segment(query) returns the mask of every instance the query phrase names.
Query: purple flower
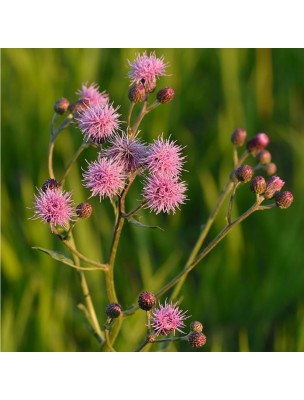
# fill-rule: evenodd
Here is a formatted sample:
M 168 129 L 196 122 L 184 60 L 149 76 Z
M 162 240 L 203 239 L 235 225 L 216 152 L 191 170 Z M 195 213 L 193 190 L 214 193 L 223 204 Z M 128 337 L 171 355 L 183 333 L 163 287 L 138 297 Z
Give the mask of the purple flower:
M 143 195 L 149 209 L 157 214 L 161 212 L 169 213 L 172 211 L 173 215 L 178 207 L 179 210 L 179 205 L 184 203 L 186 199 L 186 195 L 184 193 L 186 189 L 186 184 L 183 182 L 179 182 L 176 177 L 168 176 L 170 175 L 151 175 L 146 181 L 143 191 Z
M 167 139 L 165 140 L 161 137 L 156 140 L 149 146 L 148 153 L 145 163 L 148 168 L 152 174 L 163 174 L 175 176 L 180 174 L 182 167 L 184 163 L 184 157 L 181 155 L 182 147 L 175 144 L 177 142 Z
M 38 188 L 38 195 L 35 195 L 34 203 L 34 207 L 35 213 L 32 219 L 40 219 L 44 222 L 50 224 L 51 228 L 56 225 L 67 227 L 68 222 L 70 221 L 75 214 L 73 206 L 73 202 L 71 199 L 71 192 L 64 192 L 59 188 L 52 189 L 48 188 L 44 191 Z
M 107 103 L 109 99 L 109 95 L 104 91 L 100 93 L 99 91 L 99 87 L 96 83 L 92 83 L 89 87 L 87 84 L 82 84 L 82 88 L 75 93 L 80 97 L 80 100 L 82 100 L 89 105 L 96 105 L 98 104 L 103 105 L 107 104 Z
M 122 136 L 117 135 L 113 136 L 110 140 L 111 146 L 104 150 L 104 155 L 109 158 L 114 160 L 123 167 L 126 172 L 133 172 L 137 170 L 142 164 L 146 153 L 146 146 L 142 143 L 136 138 L 130 138 L 123 133 Z
M 178 303 L 172 304 L 167 304 L 166 301 L 164 306 L 159 303 L 159 308 L 155 308 L 152 312 L 151 317 L 151 323 L 156 335 L 168 335 L 172 330 L 175 336 L 175 329 L 181 333 L 186 333 L 179 329 L 185 327 L 184 320 L 191 316 L 186 316 L 187 311 L 182 311 L 176 304 Z
M 120 114 L 117 113 L 118 107 L 114 109 L 112 105 L 108 104 L 103 105 L 99 104 L 95 105 L 92 105 L 86 108 L 76 119 L 83 134 L 84 134 L 85 140 L 97 143 L 102 143 L 107 138 L 116 132 L 120 124 L 119 118 Z
M 131 79 L 131 83 L 138 83 L 143 81 L 143 83 L 147 83 L 149 87 L 154 86 L 157 78 L 161 76 L 165 75 L 165 68 L 167 67 L 167 63 L 164 63 L 164 57 L 157 58 L 154 52 L 150 53 L 149 57 L 145 51 L 143 55 L 137 54 L 136 60 L 132 62 L 128 61 L 131 68 L 128 74 L 129 78 Z
M 88 170 L 84 172 L 83 176 L 85 185 L 84 186 L 90 189 L 92 193 L 91 197 L 94 196 L 99 195 L 100 199 L 106 197 L 111 197 L 114 195 L 118 194 L 119 190 L 124 187 L 124 181 L 125 175 L 124 175 L 122 166 L 113 160 L 109 160 L 105 158 L 99 157 L 99 159 L 91 163 L 88 163 Z

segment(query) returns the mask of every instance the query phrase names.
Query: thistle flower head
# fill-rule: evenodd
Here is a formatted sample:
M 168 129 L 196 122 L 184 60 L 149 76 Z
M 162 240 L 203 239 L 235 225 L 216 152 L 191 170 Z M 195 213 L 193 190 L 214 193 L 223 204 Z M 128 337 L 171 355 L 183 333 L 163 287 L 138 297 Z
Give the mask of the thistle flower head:
M 114 135 L 110 140 L 110 146 L 105 149 L 103 153 L 107 158 L 115 160 L 119 164 L 123 167 L 124 171 L 129 172 L 133 172 L 142 166 L 146 155 L 146 146 L 142 143 L 136 137 L 130 138 L 125 134 L 120 135 Z
M 121 305 L 118 303 L 115 302 L 108 304 L 106 308 L 106 315 L 110 318 L 116 318 L 120 316 L 122 309 Z
M 90 189 L 92 193 L 91 197 L 99 194 L 100 200 L 105 197 L 111 197 L 114 195 L 118 194 L 119 190 L 123 187 L 125 175 L 124 175 L 122 166 L 113 160 L 109 160 L 100 156 L 98 160 L 88 163 L 88 170 L 84 172 L 83 176 L 84 178 L 84 186 Z
M 107 138 L 114 134 L 119 127 L 120 123 L 118 119 L 120 115 L 117 111 L 119 107 L 113 108 L 113 106 L 109 104 L 101 105 L 100 103 L 95 105 L 90 105 L 85 109 L 75 118 L 78 123 L 80 129 L 84 135 L 85 141 L 90 141 L 96 143 L 100 143 L 104 142 Z
M 70 104 L 68 100 L 66 98 L 62 98 L 58 100 L 57 100 L 54 105 L 54 110 L 57 114 L 62 115 L 68 110 Z
M 138 299 L 138 304 L 141 309 L 147 311 L 151 310 L 154 306 L 156 302 L 156 298 L 154 294 L 150 292 L 146 291 L 141 293 Z
M 271 176 L 275 174 L 277 171 L 277 167 L 275 163 L 270 162 L 269 164 L 264 165 L 264 169 L 267 175 Z
M 40 219 L 44 222 L 50 224 L 51 228 L 56 225 L 66 227 L 68 223 L 72 218 L 75 214 L 73 206 L 73 202 L 71 198 L 71 193 L 62 191 L 60 188 L 51 189 L 46 187 L 45 191 L 41 189 L 38 189 L 38 195 L 35 194 L 34 199 L 34 207 L 35 213 L 32 219 Z
M 188 340 L 190 344 L 193 348 L 199 348 L 205 345 L 206 341 L 206 337 L 203 333 L 195 331 L 194 331 L 190 333 L 188 337 Z
M 275 193 L 280 191 L 284 185 L 285 183 L 282 179 L 276 176 L 271 176 L 266 183 L 266 189 L 263 195 L 266 199 L 271 199 L 275 194 Z
M 180 174 L 185 158 L 181 154 L 183 148 L 175 144 L 176 142 L 169 139 L 164 140 L 162 136 L 158 137 L 149 147 L 148 152 L 145 163 L 149 171 L 153 174 L 162 174 L 176 176 Z
M 154 309 L 152 312 L 151 324 L 157 336 L 158 335 L 167 335 L 173 331 L 174 335 L 176 330 L 181 333 L 186 333 L 181 330 L 181 328 L 185 327 L 184 320 L 191 316 L 186 316 L 187 311 L 180 310 L 176 302 L 174 305 L 171 301 L 171 304 L 165 302 L 164 306 L 159 303 L 159 307 Z
M 186 196 L 184 193 L 186 190 L 186 184 L 183 182 L 179 182 L 177 178 L 172 176 L 164 175 L 151 175 L 146 181 L 143 191 L 143 195 L 147 203 L 147 207 L 152 211 L 158 214 L 161 212 L 169 213 L 172 211 L 173 215 L 177 209 L 175 208 L 179 209 L 179 205 L 184 203 L 186 200 Z
M 43 184 L 41 188 L 43 192 L 46 192 L 47 189 L 51 189 L 51 190 L 59 188 L 60 185 L 59 184 L 56 179 L 50 178 L 43 183 Z
M 261 150 L 256 156 L 257 161 L 261 164 L 264 165 L 269 164 L 271 161 L 271 157 L 272 159 L 271 153 L 267 150 L 263 149 L 265 150 Z
M 201 322 L 197 321 L 193 321 L 190 325 L 190 330 L 194 332 L 202 332 L 203 330 L 203 326 Z
M 258 133 L 257 135 L 252 138 L 248 140 L 246 145 L 248 152 L 254 155 L 255 155 L 259 152 L 265 148 L 266 148 L 270 141 L 269 136 L 264 133 Z
M 170 87 L 168 87 L 161 89 L 157 94 L 157 100 L 162 104 L 168 103 L 169 102 L 174 98 L 175 94 L 174 89 Z
M 253 168 L 249 165 L 243 165 L 241 166 L 235 170 L 235 175 L 236 179 L 240 182 L 246 183 L 250 181 L 253 176 L 254 172 Z
M 92 213 L 93 209 L 91 205 L 92 204 L 86 203 L 81 203 L 77 205 L 76 209 L 76 213 L 79 218 L 86 219 L 90 217 Z
M 293 201 L 293 196 L 291 192 L 287 191 L 282 191 L 284 192 L 277 192 L 274 197 L 275 197 L 275 201 L 277 206 L 282 209 L 284 209 L 289 208 Z
M 266 182 L 263 176 L 257 176 L 253 178 L 250 183 L 250 190 L 255 193 L 258 194 L 263 194 L 266 188 Z
M 243 146 L 243 145 L 245 142 L 247 134 L 246 130 L 245 130 L 241 128 L 237 128 L 232 134 L 231 137 L 231 141 L 235 146 L 239 147 Z
M 99 91 L 99 87 L 96 83 L 92 83 L 89 87 L 87 84 L 82 84 L 82 87 L 75 93 L 79 96 L 80 100 L 82 100 L 89 105 L 96 105 L 98 104 L 103 105 L 107 104 L 109 100 L 109 96 L 105 91 L 101 92 Z
M 167 65 L 164 61 L 164 57 L 157 58 L 154 52 L 150 53 L 149 57 L 145 51 L 142 55 L 138 54 L 135 60 L 131 62 L 129 60 L 128 62 L 131 68 L 129 71 L 128 75 L 131 80 L 131 84 L 136 83 L 142 82 L 146 88 L 146 91 L 151 92 L 155 87 L 155 83 L 157 78 L 165 75 L 165 69 Z

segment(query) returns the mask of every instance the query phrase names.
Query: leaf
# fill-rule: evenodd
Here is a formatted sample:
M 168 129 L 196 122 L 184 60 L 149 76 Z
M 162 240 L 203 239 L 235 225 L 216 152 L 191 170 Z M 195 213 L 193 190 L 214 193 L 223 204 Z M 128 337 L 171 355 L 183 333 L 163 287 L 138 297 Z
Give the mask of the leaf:
M 46 249 L 39 247 L 32 247 L 33 249 L 38 250 L 45 253 L 49 255 L 54 259 L 63 263 L 75 269 L 80 270 L 88 271 L 105 270 L 105 268 L 101 266 L 99 267 L 90 267 L 92 268 L 87 267 L 83 267 L 75 265 L 71 259 L 67 258 L 64 254 L 54 251 Z
M 45 253 L 49 255 L 54 259 L 70 266 L 75 267 L 75 265 L 71 259 L 67 258 L 64 254 L 51 250 L 46 249 L 39 247 L 32 247 L 33 249 L 38 250 Z
M 129 219 L 128 218 L 128 222 L 129 222 L 138 227 L 144 228 L 157 229 L 161 229 L 159 230 L 164 231 L 164 229 L 158 226 L 152 226 L 143 224 L 133 218 Z

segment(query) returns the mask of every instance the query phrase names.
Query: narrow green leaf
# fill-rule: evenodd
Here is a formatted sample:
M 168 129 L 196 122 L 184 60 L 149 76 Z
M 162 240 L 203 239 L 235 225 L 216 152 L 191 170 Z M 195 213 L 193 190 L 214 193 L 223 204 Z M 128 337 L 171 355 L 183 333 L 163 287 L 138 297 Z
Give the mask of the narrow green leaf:
M 64 254 L 51 250 L 46 249 L 39 247 L 32 247 L 33 249 L 38 250 L 47 254 L 53 258 L 54 259 L 70 266 L 76 267 L 75 266 L 75 265 L 71 259 L 67 258 Z
M 128 222 L 129 222 L 138 227 L 144 228 L 157 229 L 161 229 L 159 230 L 164 231 L 164 229 L 158 226 L 152 226 L 143 224 L 133 218 L 129 219 L 128 218 Z

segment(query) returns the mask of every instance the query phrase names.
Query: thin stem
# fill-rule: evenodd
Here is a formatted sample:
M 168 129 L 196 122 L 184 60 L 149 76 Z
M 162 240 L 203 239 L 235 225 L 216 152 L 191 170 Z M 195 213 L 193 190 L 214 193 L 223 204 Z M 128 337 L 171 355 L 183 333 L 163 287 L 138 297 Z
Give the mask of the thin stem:
M 80 279 L 80 282 L 83 293 L 85 300 L 87 310 L 90 317 L 90 320 L 92 328 L 100 339 L 100 341 L 104 342 L 105 338 L 103 332 L 102 332 L 98 321 L 93 303 L 91 297 L 85 275 L 83 271 L 77 271 Z M 78 256 L 73 252 L 72 255 L 76 266 L 79 266 L 80 264 Z M 71 233 L 70 239 L 71 243 L 71 247 L 75 249 L 76 250 L 73 236 Z
M 230 226 L 231 223 L 231 218 L 233 202 L 237 188 L 239 184 L 239 182 L 235 182 L 237 183 L 234 183 L 232 191 L 229 202 L 227 216 L 227 221 Z
M 233 148 L 233 157 L 234 163 L 234 167 L 235 169 L 238 164 L 238 155 L 237 148 L 235 145 Z
M 73 166 L 77 159 L 84 150 L 89 147 L 89 144 L 84 142 L 83 142 L 75 154 L 72 159 L 67 166 L 63 175 L 59 182 L 60 185 L 64 185 L 63 184 L 66 178 Z
M 73 254 L 73 255 L 89 264 L 94 266 L 101 270 L 106 271 L 108 270 L 108 265 L 106 264 L 102 264 L 86 257 L 77 250 L 76 249 L 73 245 L 70 244 L 70 241 L 68 241 L 64 239 L 59 235 L 58 235 L 62 241 L 62 242 Z
M 55 128 L 55 123 L 57 119 L 57 115 L 56 113 L 53 117 L 50 130 L 51 130 L 51 136 L 48 151 L 48 169 L 50 178 L 55 179 L 55 176 L 53 168 L 53 153 L 54 149 L 55 141 L 60 132 L 64 129 L 70 124 L 73 117 L 73 115 L 69 114 L 67 118 L 64 119 L 57 129 L 56 131 Z
M 127 118 L 127 131 L 129 135 L 131 132 L 131 120 L 132 112 L 134 108 L 135 104 L 136 103 L 132 102 L 131 101 L 130 106 Z
M 143 104 L 141 111 L 136 120 L 134 124 L 131 129 L 130 134 L 131 139 L 135 135 L 142 120 L 146 114 L 147 104 L 147 99 L 146 99 Z
M 146 201 L 143 201 L 139 206 L 132 210 L 128 213 L 126 213 L 122 214 L 122 217 L 128 219 L 135 214 L 144 207 L 147 203 Z
M 191 264 L 197 255 L 203 244 L 215 220 L 217 215 L 225 200 L 227 196 L 233 187 L 232 177 L 233 175 L 233 170 L 230 176 L 229 181 L 227 182 L 218 198 L 218 199 L 207 220 L 196 242 L 186 263 L 186 267 Z M 185 281 L 187 273 L 178 283 L 173 292 L 171 298 L 173 301 L 177 297 Z M 246 150 L 239 159 L 237 164 L 234 169 L 240 166 L 245 161 L 249 154 Z
M 178 337 L 168 338 L 156 339 L 152 342 L 150 342 L 147 340 L 144 341 L 136 350 L 136 352 L 141 352 L 148 343 L 152 344 L 166 342 L 183 341 L 187 340 L 187 336 L 183 336 L 185 337 Z
M 107 329 L 105 329 L 105 341 L 108 349 L 112 352 L 116 352 L 116 351 L 111 344 L 109 333 L 109 330 Z
M 152 103 L 148 108 L 147 106 L 147 100 L 144 101 L 142 109 L 131 130 L 130 137 L 134 137 L 138 129 L 141 122 L 146 114 L 147 114 L 155 108 L 160 104 L 157 100 Z
M 204 249 L 204 250 L 195 257 L 192 262 L 185 266 L 185 268 L 178 274 L 174 278 L 155 293 L 156 296 L 160 296 L 164 294 L 181 280 L 198 264 L 207 256 L 220 241 L 224 239 L 224 238 L 234 226 L 242 222 L 245 218 L 249 217 L 252 213 L 258 210 L 262 210 L 265 208 L 259 204 L 264 200 L 261 197 L 258 202 L 257 202 L 250 208 L 239 217 L 233 221 L 222 230 Z M 133 314 L 139 307 L 136 305 L 124 311 L 125 316 Z

